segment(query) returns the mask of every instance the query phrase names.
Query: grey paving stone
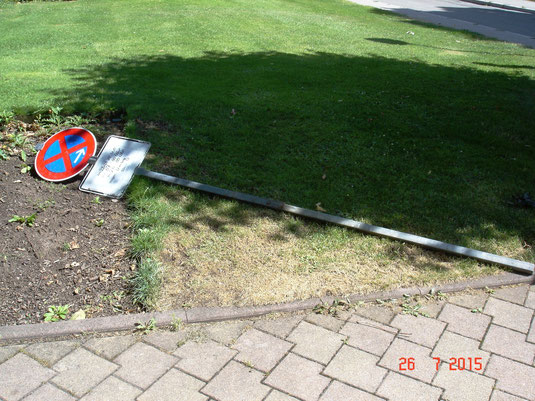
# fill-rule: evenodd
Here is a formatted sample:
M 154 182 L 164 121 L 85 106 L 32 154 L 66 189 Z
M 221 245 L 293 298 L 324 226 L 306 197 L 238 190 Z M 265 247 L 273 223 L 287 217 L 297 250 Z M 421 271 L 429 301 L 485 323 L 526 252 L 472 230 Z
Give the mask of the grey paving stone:
M 465 370 L 450 370 L 449 364 L 441 364 L 438 374 L 433 381 L 433 385 L 441 387 L 445 389 L 443 397 L 449 401 L 488 401 L 494 387 L 495 381 L 492 379 L 476 373 Z
M 448 299 L 448 303 L 456 304 L 456 305 L 471 309 L 483 308 L 486 302 L 489 297 L 489 295 L 481 291 L 473 294 L 467 293 L 449 296 Z
M 383 399 L 371 394 L 347 385 L 343 383 L 334 380 L 321 397 L 319 401 L 382 401 Z
M 271 389 L 260 382 L 265 376 L 258 371 L 247 367 L 235 361 L 230 361 L 202 390 L 203 393 L 220 401 L 259 401 L 264 399 Z
M 391 333 L 395 335 L 399 332 L 399 330 L 388 325 L 378 322 L 356 314 L 352 314 L 352 315 L 347 321 L 352 323 L 356 323 L 364 325 L 382 330 Z
M 317 363 L 301 357 L 290 352 L 270 374 L 265 381 L 266 384 L 306 401 L 316 401 L 327 386 L 330 380 L 320 374 L 323 366 Z
M 390 325 L 401 330 L 398 336 L 402 337 L 407 340 L 432 348 L 436 343 L 444 330 L 446 324 L 440 321 L 433 319 L 420 316 L 415 316 L 403 314 L 399 314 L 395 316 Z
M 480 342 L 448 331 L 445 331 L 433 351 L 431 355 L 438 358 L 447 363 L 454 362 L 449 358 L 464 358 L 465 365 L 465 369 L 473 371 L 477 373 L 483 373 L 489 358 L 490 358 L 490 354 L 479 349 Z M 475 358 L 482 358 L 478 361 L 480 365 L 476 364 Z M 472 363 L 470 364 L 469 357 Z
M 117 365 L 106 360 L 94 354 L 83 348 L 78 348 L 57 362 L 52 368 L 59 373 L 51 381 L 62 388 L 79 397 L 83 396 L 88 391 L 117 369 Z
M 380 367 L 376 366 L 379 359 L 378 357 L 369 353 L 344 345 L 331 361 L 324 371 L 324 374 L 333 378 L 370 392 L 375 392 L 388 371 Z
M 265 400 L 266 401 L 300 401 L 293 397 L 276 390 L 272 390 L 271 392 Z
M 110 337 L 94 338 L 90 339 L 84 343 L 84 346 L 99 355 L 109 359 L 113 359 L 114 358 L 136 342 L 138 341 L 138 337 L 133 335 L 126 335 L 124 336 L 116 336 Z
M 80 401 L 133 401 L 141 394 L 141 390 L 113 376 L 110 376 L 84 396 Z
M 297 315 L 299 316 L 295 316 L 284 318 L 259 320 L 254 323 L 254 326 L 262 330 L 275 335 L 282 338 L 286 338 L 299 322 L 303 320 L 303 316 Z
M 430 302 L 422 305 L 421 311 L 426 314 L 431 318 L 436 318 L 439 314 L 444 306 L 445 302 Z
M 484 313 L 494 316 L 493 323 L 526 333 L 528 332 L 534 311 L 528 308 L 508 302 L 495 298 L 490 297 L 484 309 Z
M 389 324 L 395 314 L 392 310 L 385 306 L 381 306 L 370 304 L 368 304 L 358 308 L 355 312 L 356 314 L 378 322 L 385 324 Z
M 526 400 L 503 392 L 499 390 L 494 390 L 494 391 L 490 400 L 491 401 L 528 401 Z
M 25 397 L 23 401 L 72 401 L 77 400 L 67 393 L 50 384 L 51 383 L 45 383 L 45 384 L 29 395 L 30 396 Z
M 176 358 L 161 351 L 152 346 L 138 342 L 114 359 L 114 362 L 122 366 L 116 373 L 117 376 L 126 381 L 137 386 L 145 389 L 161 376 L 172 366 L 177 362 Z
M 198 343 L 190 341 L 175 351 L 174 355 L 183 358 L 175 365 L 180 369 L 203 380 L 208 381 L 231 359 L 237 354 L 237 352 L 211 340 L 204 343 Z
M 527 336 L 527 341 L 532 342 L 530 343 L 535 343 L 535 317 L 532 321 L 530 329 Z
M 499 326 L 491 324 L 488 332 L 481 347 L 484 350 L 515 360 L 529 364 L 532 364 L 535 357 L 535 344 L 528 343 L 524 334 Z
M 186 340 L 188 336 L 188 332 L 183 330 L 174 332 L 170 331 L 157 331 L 143 337 L 143 341 L 148 343 L 167 352 L 171 352 L 175 351 L 178 347 L 178 343 Z
M 425 347 L 399 338 L 396 338 L 381 359 L 379 365 L 387 368 L 395 372 L 401 373 L 423 381 L 427 383 L 431 383 L 431 381 L 436 372 L 436 362 L 430 357 L 431 349 Z M 408 370 L 408 364 L 400 367 L 401 358 L 414 358 L 414 370 Z M 402 371 L 402 368 L 407 369 Z
M 285 355 L 289 351 L 293 344 L 274 336 L 255 329 L 250 329 L 240 336 L 233 348 L 239 351 L 235 358 L 237 360 L 248 364 L 252 364 L 255 368 L 266 372 L 272 369 Z
M 176 369 L 171 369 L 138 398 L 139 401 L 204 401 L 209 398 L 199 392 L 205 383 Z
M 327 364 L 342 345 L 345 337 L 339 334 L 316 325 L 303 321 L 297 326 L 287 338 L 288 340 L 296 344 L 292 351 L 296 353 L 324 364 Z
M 233 344 L 236 340 L 242 333 L 246 327 L 253 325 L 251 321 L 233 321 L 231 322 L 224 322 L 211 324 L 205 327 L 206 332 L 209 338 L 217 342 L 221 343 L 225 345 L 229 345 Z
M 79 346 L 79 343 L 75 341 L 56 341 L 54 342 L 50 342 L 36 343 L 26 347 L 24 351 L 44 365 L 50 367 L 67 354 Z
M 49 380 L 55 373 L 51 370 L 42 366 L 37 362 L 28 356 L 23 354 L 19 353 L 6 361 L 0 365 L 0 396 L 8 401 L 15 401 L 19 400 L 29 393 L 40 387 L 43 383 Z
M 485 375 L 497 379 L 496 388 L 505 392 L 528 399 L 535 399 L 535 368 L 496 355 L 492 355 L 486 370 Z
M 340 332 L 341 334 L 349 337 L 348 344 L 357 348 L 374 354 L 380 356 L 384 353 L 394 339 L 395 334 L 364 324 L 360 324 L 347 322 Z
M 323 327 L 332 331 L 337 332 L 342 327 L 344 323 L 343 319 L 336 318 L 329 315 L 318 314 L 316 313 L 312 313 L 307 315 L 305 320 L 310 323 Z
M 531 291 L 529 291 L 525 302 L 525 306 L 532 309 L 535 309 L 535 292 Z
M 392 401 L 406 401 L 409 399 L 412 401 L 438 401 L 442 393 L 442 389 L 421 382 L 394 372 L 389 372 L 387 376 L 380 386 L 377 392 L 378 395 Z
M 527 294 L 529 290 L 529 285 L 519 285 L 521 286 L 508 287 L 504 287 L 496 290 L 491 296 L 497 298 L 507 301 L 518 304 L 523 305 Z
M 2 363 L 16 354 L 18 351 L 24 347 L 21 345 L 13 345 L 11 346 L 6 346 L 0 347 L 0 363 Z
M 479 340 L 483 339 L 488 326 L 492 320 L 489 316 L 479 313 L 472 313 L 470 309 L 454 305 L 448 303 L 444 307 L 438 318 L 440 320 L 448 323 L 448 331 L 454 332 L 465 336 Z

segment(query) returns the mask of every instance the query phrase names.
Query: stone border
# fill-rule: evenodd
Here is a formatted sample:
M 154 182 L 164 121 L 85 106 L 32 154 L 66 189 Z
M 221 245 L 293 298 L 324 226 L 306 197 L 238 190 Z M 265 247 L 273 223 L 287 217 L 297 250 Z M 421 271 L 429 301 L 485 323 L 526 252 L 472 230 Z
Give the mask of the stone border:
M 477 0 L 461 0 L 461 1 L 469 3 L 496 8 L 499 8 L 518 12 L 535 13 L 535 9 L 519 7 L 507 4 L 494 2 L 493 1 Z
M 340 298 L 330 296 L 280 304 L 245 307 L 199 307 L 161 312 L 145 313 L 94 318 L 82 320 L 7 326 L 0 326 L 0 346 L 10 342 L 61 337 L 84 334 L 112 332 L 133 330 L 138 322 L 146 323 L 151 319 L 156 320 L 156 325 L 162 327 L 169 326 L 178 319 L 185 323 L 205 323 L 237 319 L 245 319 L 273 313 L 284 313 L 300 311 L 314 308 L 318 304 L 325 303 L 329 304 Z M 433 289 L 445 293 L 456 292 L 469 289 L 477 289 L 498 287 L 507 285 L 524 284 L 535 284 L 535 275 L 523 275 L 512 273 L 506 273 L 502 275 L 491 276 L 455 283 L 424 287 L 403 288 L 390 291 L 376 292 L 364 295 L 354 295 L 344 298 L 351 302 L 372 302 L 378 299 L 397 299 L 402 298 L 404 294 L 411 295 L 426 295 Z

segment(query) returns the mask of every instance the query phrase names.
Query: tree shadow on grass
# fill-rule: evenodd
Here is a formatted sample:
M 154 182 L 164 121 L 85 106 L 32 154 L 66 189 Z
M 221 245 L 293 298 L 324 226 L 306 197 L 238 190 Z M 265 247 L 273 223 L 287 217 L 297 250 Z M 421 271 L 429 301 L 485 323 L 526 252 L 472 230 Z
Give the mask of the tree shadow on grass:
M 138 118 L 137 136 L 152 143 L 150 163 L 152 168 L 178 176 L 230 189 L 281 200 L 301 207 L 314 208 L 318 203 L 330 213 L 467 246 L 480 243 L 488 245 L 487 250 L 496 251 L 513 236 L 533 245 L 535 230 L 533 210 L 511 208 L 506 202 L 515 194 L 533 190 L 535 185 L 532 153 L 535 146 L 535 82 L 526 77 L 392 59 L 372 55 L 361 57 L 320 53 L 301 55 L 267 52 L 247 54 L 208 53 L 201 57 L 185 58 L 169 55 L 139 57 L 69 72 L 78 83 L 76 91 L 58 94 L 68 108 L 75 110 L 125 109 L 131 118 Z M 147 125 L 145 121 L 162 121 L 166 124 Z

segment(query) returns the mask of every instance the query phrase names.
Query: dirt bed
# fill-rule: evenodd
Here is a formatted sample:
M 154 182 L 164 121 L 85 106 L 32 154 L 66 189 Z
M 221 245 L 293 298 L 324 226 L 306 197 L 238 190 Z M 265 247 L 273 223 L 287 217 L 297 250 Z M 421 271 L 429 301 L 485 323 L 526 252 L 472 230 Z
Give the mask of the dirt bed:
M 78 190 L 80 176 L 65 184 L 45 182 L 31 173 L 21 173 L 21 159 L 13 157 L 0 163 L 0 325 L 20 324 L 42 322 L 44 313 L 53 305 L 69 305 L 69 315 L 81 309 L 90 317 L 137 311 L 128 294 L 128 279 L 136 265 L 127 256 L 130 235 L 129 222 L 124 203 L 96 197 Z M 27 217 L 34 214 L 35 218 L 26 222 L 9 222 L 14 216 Z M 33 157 L 28 157 L 28 164 L 33 163 Z

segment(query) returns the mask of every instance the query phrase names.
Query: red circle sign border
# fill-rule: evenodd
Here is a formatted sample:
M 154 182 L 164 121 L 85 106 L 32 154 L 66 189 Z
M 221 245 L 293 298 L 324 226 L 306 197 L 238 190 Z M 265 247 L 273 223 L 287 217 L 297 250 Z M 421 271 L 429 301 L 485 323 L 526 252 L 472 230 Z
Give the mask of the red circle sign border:
M 58 132 L 49 138 L 44 144 L 42 149 L 36 155 L 34 166 L 37 173 L 44 180 L 55 182 L 65 181 L 77 175 L 87 167 L 89 159 L 96 154 L 97 144 L 94 134 L 85 128 L 77 127 L 71 127 Z M 76 167 L 70 169 L 66 167 L 66 171 L 62 173 L 57 173 L 49 171 L 45 167 L 45 165 L 51 162 L 47 160 L 45 164 L 44 156 L 51 145 L 58 140 L 64 139 L 68 135 L 76 135 L 80 136 L 85 140 L 84 143 L 76 146 L 71 149 L 62 149 L 62 152 L 58 155 L 67 156 L 80 148 L 87 146 L 88 149 L 82 159 L 77 165 Z

